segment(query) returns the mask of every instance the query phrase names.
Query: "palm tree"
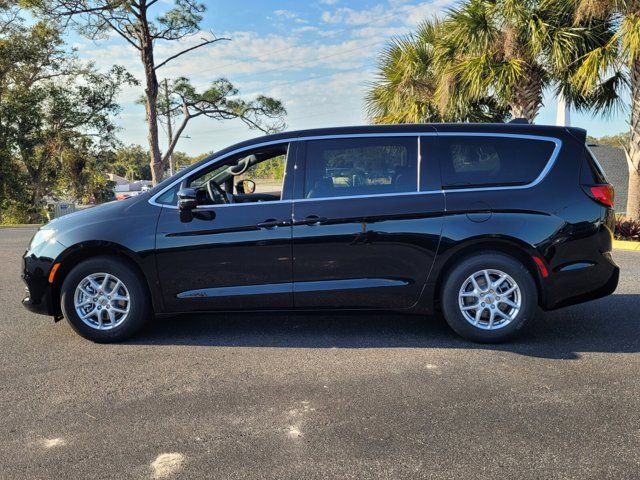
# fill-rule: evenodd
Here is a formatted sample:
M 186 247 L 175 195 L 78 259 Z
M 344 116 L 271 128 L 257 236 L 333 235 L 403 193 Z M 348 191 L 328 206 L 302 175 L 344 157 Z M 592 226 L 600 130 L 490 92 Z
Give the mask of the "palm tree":
M 640 0 L 578 0 L 577 21 L 586 19 L 596 21 L 609 26 L 611 34 L 605 44 L 593 49 L 584 56 L 574 78 L 583 93 L 588 95 L 593 92 L 608 91 L 611 98 L 621 94 L 622 89 L 630 86 L 630 124 L 629 139 L 625 149 L 629 172 L 629 183 L 626 215 L 636 220 L 640 220 Z M 600 108 L 608 112 L 611 108 L 608 104 Z
M 373 123 L 413 123 L 455 121 L 503 121 L 507 114 L 506 109 L 500 108 L 496 101 L 489 97 L 479 97 L 471 101 L 441 105 L 436 92 L 441 81 L 442 67 L 435 62 L 437 44 L 442 36 L 441 23 L 435 20 L 423 22 L 415 34 L 393 39 L 382 52 L 379 58 L 376 79 L 371 85 L 365 100 L 366 110 Z
M 449 11 L 448 18 L 442 23 L 444 36 L 436 56 L 438 63 L 447 66 L 446 82 L 441 83 L 439 93 L 442 98 L 458 98 L 457 103 L 473 100 L 490 94 L 500 102 L 509 106 L 512 116 L 533 122 L 543 104 L 543 91 L 550 86 L 564 93 L 569 102 L 584 108 L 586 99 L 580 97 L 568 84 L 568 78 L 575 68 L 575 60 L 597 44 L 598 38 L 587 26 L 575 22 L 575 3 L 569 0 L 469 0 L 460 6 Z

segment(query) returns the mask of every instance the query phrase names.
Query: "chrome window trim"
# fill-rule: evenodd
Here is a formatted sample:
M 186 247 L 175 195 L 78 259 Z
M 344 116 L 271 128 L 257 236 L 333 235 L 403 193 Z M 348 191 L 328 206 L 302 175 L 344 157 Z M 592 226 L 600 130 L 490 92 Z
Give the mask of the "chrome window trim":
M 422 155 L 421 154 L 422 150 L 421 145 L 421 138 L 422 137 L 418 136 L 417 143 L 417 180 L 416 178 L 417 184 L 417 191 L 420 192 L 421 186 Z
M 446 136 L 499 137 L 530 139 L 555 143 L 555 148 L 547 163 L 537 178 L 525 185 L 476 187 L 409 192 L 399 192 L 382 194 L 346 196 L 321 198 L 280 200 L 269 202 L 263 202 L 270 204 L 305 201 L 316 201 L 373 197 L 393 196 L 419 194 L 428 194 L 466 192 L 497 190 L 514 190 L 531 188 L 539 184 L 547 175 L 555 163 L 561 149 L 562 141 L 558 138 L 539 135 L 503 133 L 494 132 L 389 132 L 387 133 L 363 133 L 307 136 L 286 138 L 253 144 L 233 150 L 224 155 L 217 157 L 188 173 L 180 177 L 149 199 L 147 203 L 163 208 L 178 209 L 177 205 L 168 205 L 156 203 L 156 199 L 181 182 L 186 176 L 190 176 L 208 167 L 233 155 L 256 148 L 280 144 L 314 140 L 357 138 L 396 137 L 418 137 L 418 173 L 420 173 L 421 164 L 420 145 L 420 137 L 427 136 L 431 137 Z M 250 203 L 224 204 L 196 208 L 201 210 L 229 206 L 254 205 L 255 201 Z M 420 178 L 418 174 L 417 187 L 419 188 Z
M 305 198 L 297 199 L 291 200 L 295 202 L 324 201 L 337 200 L 356 199 L 377 197 L 391 197 L 413 195 L 422 195 L 427 194 L 427 195 L 444 193 L 442 190 L 433 190 L 429 191 L 416 191 L 398 192 L 378 194 L 359 195 L 343 196 L 324 197 L 316 198 Z
M 370 195 L 361 195 L 341 196 L 314 198 L 291 199 L 283 200 L 259 202 L 252 202 L 229 204 L 222 204 L 198 206 L 194 209 L 200 211 L 235 206 L 249 206 L 258 204 L 265 205 L 270 205 L 297 202 L 324 201 L 338 200 L 359 199 L 375 197 L 390 197 L 414 195 L 425 195 L 440 194 L 444 192 L 441 190 L 432 190 L 428 191 L 420 191 L 398 192 Z M 165 208 L 177 209 L 179 207 L 168 205 L 161 205 Z

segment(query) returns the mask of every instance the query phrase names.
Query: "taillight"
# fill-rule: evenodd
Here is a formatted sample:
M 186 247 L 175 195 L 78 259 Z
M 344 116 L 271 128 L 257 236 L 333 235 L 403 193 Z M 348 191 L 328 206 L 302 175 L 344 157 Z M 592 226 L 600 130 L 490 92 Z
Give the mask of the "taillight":
M 602 185 L 592 185 L 588 187 L 590 193 L 593 199 L 605 206 L 610 207 L 614 207 L 614 189 L 612 185 L 608 184 L 604 184 Z

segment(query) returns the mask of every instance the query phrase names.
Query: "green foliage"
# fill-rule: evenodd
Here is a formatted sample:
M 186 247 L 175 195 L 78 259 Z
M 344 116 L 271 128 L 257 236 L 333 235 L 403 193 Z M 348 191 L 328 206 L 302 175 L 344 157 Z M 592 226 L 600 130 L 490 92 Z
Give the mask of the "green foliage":
M 468 0 L 451 10 L 444 22 L 442 43 L 447 45 L 441 56 L 446 69 L 451 75 L 445 87 L 449 96 L 458 97 L 463 101 L 478 99 L 490 94 L 494 95 L 500 104 L 509 105 L 514 113 L 526 115 L 532 121 L 542 105 L 542 93 L 545 88 L 552 87 L 562 91 L 569 102 L 579 107 L 586 107 L 589 99 L 580 96 L 572 86 L 570 77 L 579 59 L 589 50 L 602 43 L 603 39 L 597 30 L 575 20 L 575 3 L 564 0 Z
M 176 0 L 173 8 L 161 15 L 157 19 L 157 25 L 153 24 L 152 27 L 155 35 L 166 40 L 180 39 L 187 35 L 193 34 L 199 32 L 199 25 L 203 18 L 202 14 L 205 12 L 206 8 L 204 4 L 190 0 Z
M 286 126 L 283 119 L 287 111 L 281 101 L 262 95 L 257 95 L 254 99 L 246 100 L 239 97 L 239 91 L 229 80 L 222 78 L 213 81 L 208 88 L 202 91 L 198 91 L 187 78 L 180 77 L 170 84 L 171 114 L 182 117 L 185 127 L 186 121 L 199 116 L 204 116 L 216 120 L 226 120 L 239 119 L 252 129 L 257 129 L 267 133 L 272 133 L 283 130 Z M 167 112 L 160 108 L 161 115 L 166 116 Z
M 281 180 L 284 176 L 285 162 L 284 155 L 263 161 L 251 168 L 247 178 L 255 180 L 260 179 Z
M 2 175 L 0 182 L 0 222 L 18 221 L 23 222 L 42 222 L 46 198 L 64 196 L 79 200 L 97 192 L 100 196 L 103 188 L 90 172 L 97 165 L 96 152 L 115 146 L 114 127 L 110 119 L 119 109 L 115 99 L 121 85 L 133 80 L 122 68 L 116 67 L 107 72 L 98 72 L 92 65 L 79 62 L 72 51 L 66 50 L 58 29 L 43 22 L 27 25 L 15 18 L 2 32 L 0 39 L 0 171 Z
M 133 42 L 143 35 L 143 26 L 147 29 L 151 40 L 177 40 L 198 32 L 202 16 L 206 9 L 205 4 L 192 0 L 175 0 L 172 7 L 167 11 L 154 17 L 151 8 L 156 2 L 142 2 L 126 0 L 19 0 L 20 5 L 31 9 L 44 18 L 61 21 L 76 28 L 82 34 L 93 39 L 101 39 L 108 38 L 109 34 L 115 32 Z
M 196 162 L 210 155 L 209 153 L 202 154 L 192 157 L 183 152 L 175 151 L 173 154 L 174 167 L 177 172 L 179 169 L 187 167 Z
M 191 164 L 196 163 L 212 155 L 213 155 L 214 151 L 209 151 L 211 152 L 206 152 L 195 156 L 191 158 L 190 163 Z
M 610 113 L 620 108 L 620 97 L 630 91 L 630 128 L 628 140 L 624 146 L 630 173 L 626 213 L 636 221 L 640 220 L 640 193 L 635 173 L 640 172 L 640 16 L 637 1 L 625 0 L 578 0 L 578 18 L 589 21 L 594 25 L 599 25 L 607 41 L 585 54 L 572 76 L 581 94 L 587 97 L 600 95 L 604 98 L 595 106 L 599 112 Z
M 577 109 L 607 112 L 620 106 L 619 90 L 627 81 L 615 67 L 617 52 L 621 47 L 631 51 L 631 46 L 622 46 L 613 33 L 614 19 L 596 20 L 578 15 L 577 2 L 561 0 L 466 0 L 456 4 L 441 20 L 425 21 L 414 34 L 394 39 L 380 54 L 377 76 L 366 97 L 367 112 L 374 123 L 389 123 L 457 121 L 504 121 L 510 116 L 523 116 L 533 122 L 542 105 L 543 90 L 552 88 Z M 640 37 L 640 22 L 633 17 L 620 26 L 627 32 L 630 44 Z M 583 2 L 604 4 L 609 0 Z
M 447 80 L 441 57 L 438 56 L 438 50 L 444 50 L 441 40 L 444 34 L 441 23 L 434 21 L 426 21 L 419 28 L 416 34 L 394 39 L 382 52 L 378 61 L 377 79 L 370 85 L 365 101 L 368 114 L 374 123 L 413 123 L 455 121 L 493 122 L 506 120 L 508 114 L 507 109 L 498 105 L 491 96 L 479 97 L 473 100 L 460 102 L 453 98 L 445 98 L 439 89 Z
M 239 98 L 237 90 L 227 80 L 219 79 L 203 92 L 196 92 L 187 79 L 181 78 L 174 82 L 173 96 L 180 97 L 178 103 L 175 99 L 158 98 L 159 87 L 157 71 L 175 59 L 196 49 L 229 39 L 212 36 L 202 38 L 200 43 L 177 50 L 167 49 L 172 52 L 160 61 L 153 52 L 158 41 L 177 41 L 198 32 L 207 4 L 192 0 L 174 0 L 172 7 L 165 11 L 169 2 L 114 0 L 20 0 L 40 16 L 75 27 L 78 32 L 92 39 L 107 38 L 109 33 L 115 33 L 138 52 L 145 76 L 145 103 L 147 115 L 150 162 L 154 184 L 162 179 L 164 169 L 178 141 L 190 119 L 202 115 L 218 120 L 239 119 L 251 128 L 270 132 L 284 129 L 282 118 L 286 113 L 282 104 L 276 100 L 262 95 L 248 101 Z M 171 117 L 182 116 L 182 123 L 173 133 L 173 138 L 163 155 L 159 144 L 158 125 L 159 116 Z
M 114 173 L 131 181 L 140 180 L 149 180 L 151 177 L 151 170 L 148 160 L 149 156 L 148 151 L 139 145 L 131 145 L 119 148 L 115 151 L 115 155 L 109 168 L 108 173 Z
M 624 132 L 626 133 L 622 133 L 610 136 L 604 136 L 597 138 L 598 137 L 588 136 L 587 139 L 587 143 L 592 144 L 604 145 L 613 147 L 617 148 L 621 148 L 626 147 L 629 141 L 629 132 Z

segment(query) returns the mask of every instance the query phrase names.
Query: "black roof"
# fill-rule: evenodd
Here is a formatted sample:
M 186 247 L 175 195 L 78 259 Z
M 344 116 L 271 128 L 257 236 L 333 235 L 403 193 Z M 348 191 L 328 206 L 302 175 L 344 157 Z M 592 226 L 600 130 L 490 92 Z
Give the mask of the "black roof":
M 496 132 L 530 134 L 557 136 L 568 131 L 579 137 L 586 134 L 585 130 L 572 127 L 564 127 L 516 123 L 433 123 L 431 124 L 392 124 L 333 127 L 290 131 L 249 140 L 243 143 L 251 144 L 257 140 L 266 141 L 277 140 L 282 138 L 351 134 L 382 133 L 423 132 L 447 132 L 451 131 L 464 132 Z

